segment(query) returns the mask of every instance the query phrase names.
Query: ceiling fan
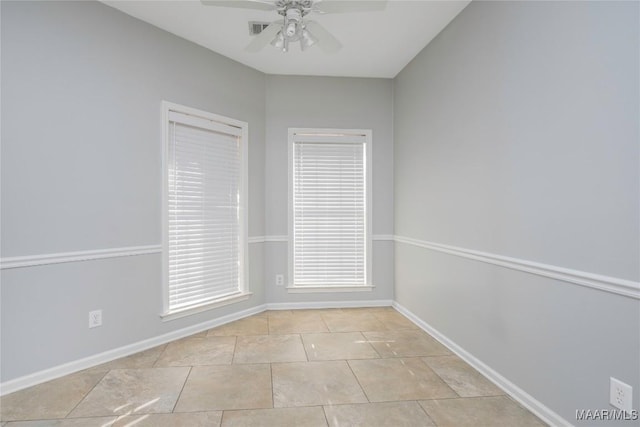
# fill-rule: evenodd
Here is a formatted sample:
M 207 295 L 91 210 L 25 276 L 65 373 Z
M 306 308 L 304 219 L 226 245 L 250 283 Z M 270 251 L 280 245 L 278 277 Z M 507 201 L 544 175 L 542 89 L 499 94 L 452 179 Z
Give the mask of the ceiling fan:
M 317 22 L 303 19 L 310 13 L 317 13 L 321 14 L 370 11 L 383 10 L 386 6 L 386 0 L 242 0 L 201 0 L 204 5 L 271 11 L 275 11 L 284 18 L 273 22 L 260 32 L 245 49 L 248 53 L 261 51 L 268 43 L 284 52 L 288 52 L 290 44 L 300 42 L 300 46 L 303 51 L 316 44 L 326 53 L 334 53 L 341 49 L 342 45 L 336 38 Z

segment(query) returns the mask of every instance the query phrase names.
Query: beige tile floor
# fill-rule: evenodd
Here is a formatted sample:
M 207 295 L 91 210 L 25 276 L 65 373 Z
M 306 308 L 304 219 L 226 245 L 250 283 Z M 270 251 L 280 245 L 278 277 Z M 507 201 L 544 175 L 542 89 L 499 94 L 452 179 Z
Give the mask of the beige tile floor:
M 269 311 L 149 350 L 5 396 L 0 399 L 0 427 L 63 427 L 224 426 L 471 426 L 545 426 L 542 422 L 439 343 L 392 308 Z

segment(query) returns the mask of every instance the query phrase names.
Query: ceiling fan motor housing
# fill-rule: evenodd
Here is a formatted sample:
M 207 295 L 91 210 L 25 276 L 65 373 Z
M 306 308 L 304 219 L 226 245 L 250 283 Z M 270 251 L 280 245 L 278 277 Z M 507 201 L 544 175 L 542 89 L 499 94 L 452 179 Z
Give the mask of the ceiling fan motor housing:
M 277 0 L 275 3 L 278 13 L 283 16 L 286 16 L 288 11 L 292 9 L 299 11 L 302 17 L 306 15 L 312 11 L 314 0 Z
M 286 12 L 285 18 L 284 29 L 286 36 L 292 41 L 296 41 L 293 39 L 300 36 L 302 25 L 301 26 L 302 18 L 302 14 L 300 10 L 296 8 L 289 8 Z
M 256 36 L 252 42 L 245 49 L 250 52 L 258 52 L 268 43 L 284 52 L 288 51 L 290 42 L 300 42 L 300 47 L 303 51 L 322 41 L 321 49 L 328 53 L 333 53 L 341 48 L 340 42 L 318 23 L 314 21 L 305 22 L 304 17 L 313 12 L 322 13 L 335 13 L 354 10 L 352 3 L 359 4 L 359 2 L 347 1 L 326 2 L 319 0 L 200 0 L 206 4 L 225 7 L 252 8 L 277 12 L 282 18 L 281 22 L 262 23 L 258 22 L 249 22 L 250 34 Z M 365 9 L 370 9 L 369 2 L 362 1 L 361 5 L 367 3 Z M 351 5 L 345 9 L 346 3 Z

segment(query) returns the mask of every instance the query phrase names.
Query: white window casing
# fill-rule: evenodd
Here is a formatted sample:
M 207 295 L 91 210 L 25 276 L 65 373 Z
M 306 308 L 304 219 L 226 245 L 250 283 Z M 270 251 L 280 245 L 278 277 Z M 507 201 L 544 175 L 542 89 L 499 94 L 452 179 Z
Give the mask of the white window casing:
M 289 292 L 359 291 L 372 289 L 371 272 L 372 236 L 371 229 L 371 166 L 372 130 L 304 129 L 289 129 Z
M 248 298 L 247 277 L 247 147 L 248 123 L 167 102 L 163 102 L 163 230 L 163 319 L 168 320 Z

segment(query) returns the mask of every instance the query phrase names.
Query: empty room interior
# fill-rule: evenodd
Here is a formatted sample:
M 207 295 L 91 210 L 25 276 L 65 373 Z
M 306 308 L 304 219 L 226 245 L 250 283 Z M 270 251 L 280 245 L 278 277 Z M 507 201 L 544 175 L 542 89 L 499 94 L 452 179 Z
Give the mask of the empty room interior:
M 1 121 L 0 426 L 521 426 L 637 426 L 640 400 L 640 5 L 638 1 L 403 1 L 269 0 L 241 1 L 4 1 L 0 1 Z

